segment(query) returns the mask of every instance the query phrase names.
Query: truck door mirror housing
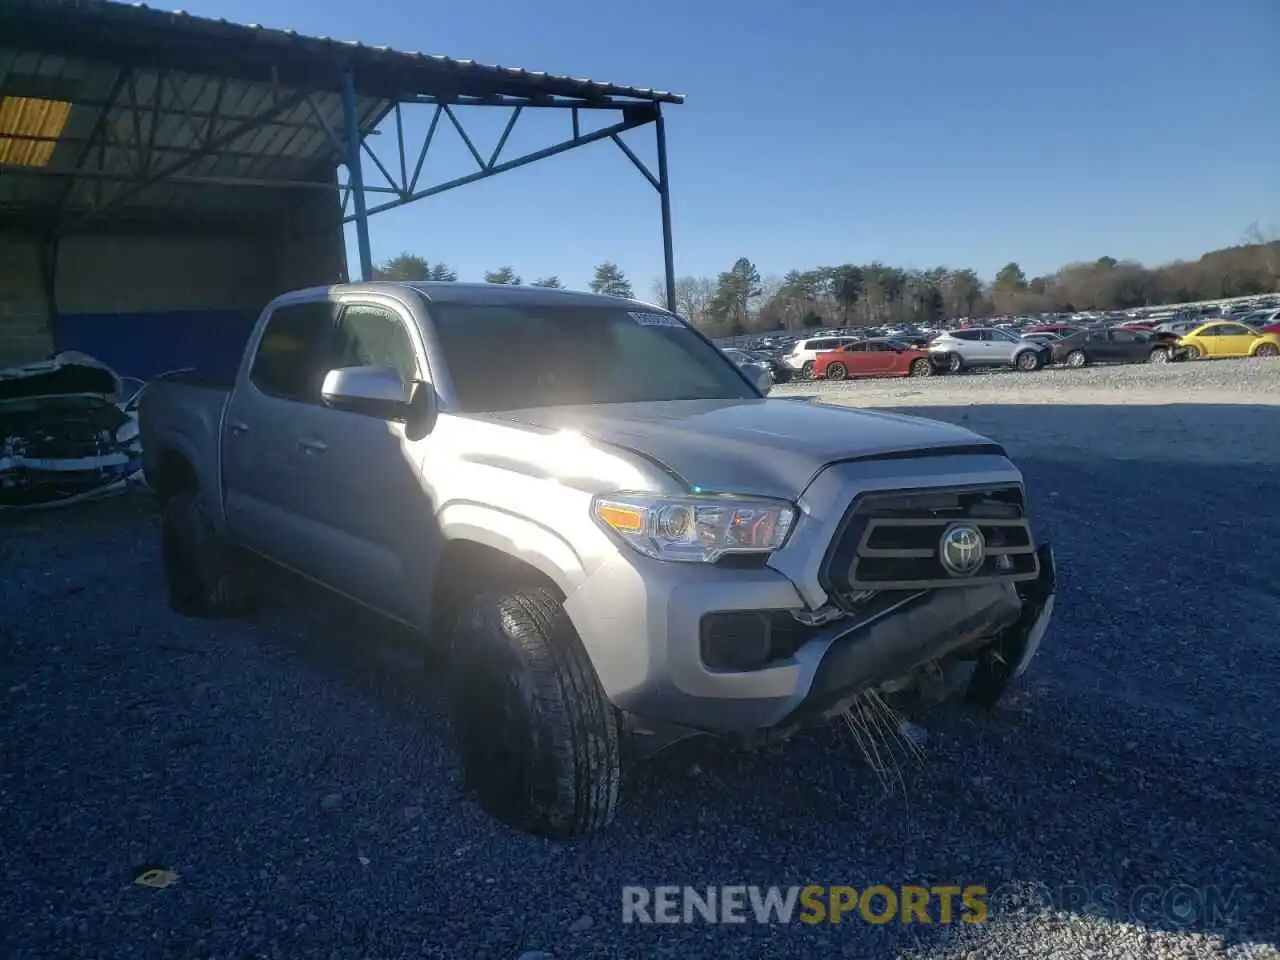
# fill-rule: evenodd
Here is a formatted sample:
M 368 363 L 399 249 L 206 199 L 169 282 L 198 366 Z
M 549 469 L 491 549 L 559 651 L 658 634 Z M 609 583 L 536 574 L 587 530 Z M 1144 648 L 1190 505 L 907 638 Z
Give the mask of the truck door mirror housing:
M 430 383 L 416 379 L 404 385 L 398 372 L 390 366 L 361 366 L 330 370 L 326 375 L 321 390 L 322 403 L 330 408 L 364 415 L 384 420 L 405 423 L 408 439 L 416 440 L 426 436 L 434 427 L 439 407 L 437 394 Z
M 396 369 L 388 366 L 361 366 L 329 370 L 325 377 L 321 389 L 321 403 L 331 408 L 370 416 L 386 420 L 404 420 L 408 413 L 411 397 Z

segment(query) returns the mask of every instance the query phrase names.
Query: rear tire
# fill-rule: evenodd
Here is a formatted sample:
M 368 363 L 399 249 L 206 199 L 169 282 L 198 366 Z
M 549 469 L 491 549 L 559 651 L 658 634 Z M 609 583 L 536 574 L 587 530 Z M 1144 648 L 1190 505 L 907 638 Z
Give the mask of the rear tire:
M 1067 366 L 1076 369 L 1085 367 L 1088 363 L 1088 359 L 1085 353 L 1079 350 L 1074 350 L 1069 353 L 1066 358 L 1066 362 Z
M 837 362 L 833 362 L 826 367 L 825 378 L 834 381 L 842 381 L 846 379 L 848 374 L 847 368 L 843 363 Z
M 934 366 L 931 360 L 927 358 L 918 358 L 910 364 L 910 375 L 914 377 L 925 377 L 932 376 L 935 372 Z
M 1280 356 L 1280 347 L 1270 342 L 1265 342 L 1259 345 L 1254 354 L 1256 357 L 1266 357 L 1270 358 Z
M 179 615 L 201 618 L 222 618 L 242 615 L 252 610 L 256 597 L 243 567 L 238 562 L 237 552 L 213 528 L 197 490 L 183 490 L 174 494 L 164 504 L 161 526 L 161 546 L 170 608 Z
M 549 589 L 533 587 L 476 596 L 464 610 L 454 637 L 454 720 L 468 786 L 488 813 L 528 833 L 554 839 L 571 839 L 605 828 L 614 818 L 621 776 L 620 735 L 614 710 L 601 685 L 588 656 L 559 602 Z

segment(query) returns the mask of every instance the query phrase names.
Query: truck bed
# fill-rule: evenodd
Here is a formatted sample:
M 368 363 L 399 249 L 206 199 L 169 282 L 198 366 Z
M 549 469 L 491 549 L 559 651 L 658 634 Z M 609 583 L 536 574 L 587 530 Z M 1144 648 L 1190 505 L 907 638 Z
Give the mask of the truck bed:
M 142 395 L 138 409 L 139 430 L 142 442 L 144 475 L 153 489 L 158 489 L 161 461 L 168 454 L 179 454 L 194 468 L 209 506 L 220 519 L 222 512 L 221 481 L 221 437 L 223 414 L 231 392 L 231 385 L 193 372 L 183 372 L 153 381 Z

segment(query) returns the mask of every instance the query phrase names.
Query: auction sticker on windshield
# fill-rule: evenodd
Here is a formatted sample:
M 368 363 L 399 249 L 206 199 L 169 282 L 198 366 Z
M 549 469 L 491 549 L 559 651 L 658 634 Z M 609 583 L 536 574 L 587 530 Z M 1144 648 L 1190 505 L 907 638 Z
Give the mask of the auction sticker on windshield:
M 629 316 L 640 325 L 666 327 L 682 328 L 686 325 L 678 318 L 668 315 L 655 313 L 637 312 L 629 312 Z

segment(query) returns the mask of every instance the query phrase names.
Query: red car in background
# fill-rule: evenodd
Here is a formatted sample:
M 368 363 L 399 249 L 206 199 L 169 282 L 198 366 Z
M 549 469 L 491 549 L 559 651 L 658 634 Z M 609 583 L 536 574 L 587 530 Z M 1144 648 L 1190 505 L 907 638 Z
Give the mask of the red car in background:
M 882 377 L 930 376 L 936 371 L 929 351 L 915 348 L 903 342 L 886 338 L 879 338 L 850 343 L 839 349 L 818 354 L 814 362 L 813 374 L 815 378 L 837 381 L 849 378 Z

